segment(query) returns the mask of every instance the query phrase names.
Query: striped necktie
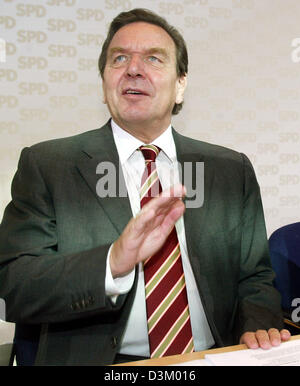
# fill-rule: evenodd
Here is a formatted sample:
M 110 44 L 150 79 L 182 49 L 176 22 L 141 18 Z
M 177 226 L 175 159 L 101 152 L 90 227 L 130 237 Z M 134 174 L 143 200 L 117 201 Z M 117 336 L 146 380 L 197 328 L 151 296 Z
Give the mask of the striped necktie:
M 146 299 L 147 318 L 150 352 L 151 358 L 155 358 L 172 355 L 187 353 L 194 351 L 194 346 L 191 327 L 186 287 L 179 244 L 175 227 L 174 227 L 164 244 L 159 251 L 144 262 L 145 293 Z M 146 168 L 143 174 L 140 193 L 141 201 L 141 207 L 162 191 L 156 168 L 155 161 L 160 149 L 153 145 L 145 145 L 140 147 L 145 159 Z

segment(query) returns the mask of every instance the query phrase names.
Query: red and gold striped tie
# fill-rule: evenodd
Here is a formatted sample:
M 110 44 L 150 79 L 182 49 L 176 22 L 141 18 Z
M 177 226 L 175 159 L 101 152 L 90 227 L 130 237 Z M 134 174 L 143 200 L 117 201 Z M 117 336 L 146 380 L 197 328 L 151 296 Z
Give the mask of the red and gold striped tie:
M 146 299 L 147 317 L 150 351 L 151 358 L 187 353 L 194 351 L 194 346 L 191 327 L 186 287 L 179 244 L 175 227 L 174 227 L 161 249 L 154 255 L 147 259 L 144 263 L 145 291 Z M 155 161 L 160 149 L 153 145 L 145 145 L 140 147 L 145 159 L 146 166 L 142 179 L 140 194 L 141 200 L 141 207 L 162 191 L 156 168 Z

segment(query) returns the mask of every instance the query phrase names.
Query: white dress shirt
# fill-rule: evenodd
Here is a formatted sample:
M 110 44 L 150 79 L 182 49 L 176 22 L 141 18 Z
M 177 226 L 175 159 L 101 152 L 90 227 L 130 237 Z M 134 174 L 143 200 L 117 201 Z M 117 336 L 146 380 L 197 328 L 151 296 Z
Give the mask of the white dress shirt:
M 122 129 L 112 120 L 112 130 L 124 176 L 133 215 L 136 216 L 140 210 L 140 201 L 139 190 L 143 173 L 145 168 L 145 161 L 141 152 L 136 150 L 144 143 Z M 188 257 L 183 216 L 176 222 L 176 228 L 181 251 L 183 266 L 185 277 L 192 329 L 194 340 L 195 350 L 198 351 L 206 349 L 212 346 L 214 342 L 203 308 L 200 298 L 190 262 Z M 139 263 L 137 290 L 133 304 L 122 341 L 120 353 L 131 355 L 136 355 L 150 357 L 149 349 L 144 282 L 143 264 Z M 177 164 L 176 149 L 173 138 L 171 126 L 169 126 L 167 130 L 152 142 L 161 149 L 156 159 L 156 165 L 158 174 L 163 190 L 168 188 L 174 184 L 180 182 Z M 108 252 L 106 276 L 106 293 L 114 302 L 118 295 L 126 293 L 131 289 L 134 281 L 135 269 L 126 276 L 121 278 L 113 279 L 110 270 Z

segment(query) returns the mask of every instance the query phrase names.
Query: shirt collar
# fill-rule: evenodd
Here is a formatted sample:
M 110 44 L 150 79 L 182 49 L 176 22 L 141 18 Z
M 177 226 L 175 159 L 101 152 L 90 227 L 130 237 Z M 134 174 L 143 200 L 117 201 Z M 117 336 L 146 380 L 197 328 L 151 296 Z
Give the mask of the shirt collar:
M 127 161 L 130 156 L 134 153 L 134 151 L 142 145 L 144 145 L 144 143 L 123 129 L 115 123 L 112 118 L 111 122 L 112 130 L 114 138 L 118 152 L 121 164 Z M 152 143 L 160 148 L 168 157 L 172 162 L 176 161 L 176 149 L 172 133 L 172 128 L 170 124 L 169 126 L 159 137 L 155 139 Z

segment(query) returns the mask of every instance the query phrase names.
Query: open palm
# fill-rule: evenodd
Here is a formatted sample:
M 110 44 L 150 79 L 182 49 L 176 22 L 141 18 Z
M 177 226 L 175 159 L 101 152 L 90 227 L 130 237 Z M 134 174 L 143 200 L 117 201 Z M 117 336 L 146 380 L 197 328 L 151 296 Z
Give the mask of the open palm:
M 110 264 L 113 277 L 123 276 L 129 272 L 140 262 L 144 261 L 155 253 L 161 248 L 174 226 L 177 220 L 181 217 L 184 212 L 185 208 L 181 198 L 184 196 L 185 190 L 181 184 L 166 191 L 161 193 L 158 197 L 154 198 L 144 206 L 137 217 L 131 219 L 127 225 L 119 238 L 114 244 L 111 253 Z

